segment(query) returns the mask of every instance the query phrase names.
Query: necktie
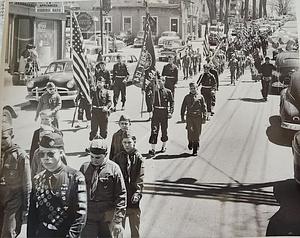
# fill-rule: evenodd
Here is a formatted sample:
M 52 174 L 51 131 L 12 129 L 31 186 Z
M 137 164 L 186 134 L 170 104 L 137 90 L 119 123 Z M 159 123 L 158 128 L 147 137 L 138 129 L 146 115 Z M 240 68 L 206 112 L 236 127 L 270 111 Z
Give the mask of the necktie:
M 97 188 L 99 175 L 98 172 L 98 168 L 97 166 L 94 170 L 91 182 L 90 196 L 91 200 L 93 200 L 95 196 L 95 193 Z
M 158 105 L 161 106 L 160 92 L 160 89 L 158 89 Z
M 128 176 L 130 179 L 131 162 L 130 157 L 131 156 L 127 155 L 127 168 Z

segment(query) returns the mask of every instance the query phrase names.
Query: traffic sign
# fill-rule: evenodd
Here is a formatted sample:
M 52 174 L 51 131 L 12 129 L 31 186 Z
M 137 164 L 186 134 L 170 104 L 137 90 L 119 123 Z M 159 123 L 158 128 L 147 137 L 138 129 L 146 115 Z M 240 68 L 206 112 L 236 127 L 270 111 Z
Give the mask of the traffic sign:
M 43 3 L 37 3 L 36 8 L 35 6 L 35 11 L 38 13 L 64 13 L 64 7 L 62 3 L 63 2 L 54 2 L 56 3 L 49 2 L 45 2 Z

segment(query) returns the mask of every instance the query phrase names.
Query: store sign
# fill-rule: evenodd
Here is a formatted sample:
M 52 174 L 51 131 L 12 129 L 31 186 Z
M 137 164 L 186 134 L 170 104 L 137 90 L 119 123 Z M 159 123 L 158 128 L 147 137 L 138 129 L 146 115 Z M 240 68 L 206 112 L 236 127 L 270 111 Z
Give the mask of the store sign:
M 77 17 L 78 23 L 80 27 L 81 31 L 89 31 L 93 26 L 94 22 L 92 16 L 85 12 L 80 12 L 82 13 L 79 13 Z
M 37 3 L 36 8 L 35 6 L 35 11 L 38 13 L 64 13 L 64 7 L 62 3 L 63 2 L 57 2 L 53 3 L 49 2 L 45 2 L 43 3 Z

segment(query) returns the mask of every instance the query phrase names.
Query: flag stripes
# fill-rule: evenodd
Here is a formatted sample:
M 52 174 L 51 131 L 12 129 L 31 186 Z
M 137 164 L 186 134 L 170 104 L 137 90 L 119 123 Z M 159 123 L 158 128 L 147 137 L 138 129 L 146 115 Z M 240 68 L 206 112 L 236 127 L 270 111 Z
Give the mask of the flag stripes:
M 90 92 L 90 88 L 88 82 L 88 75 L 86 63 L 84 55 L 83 45 L 82 40 L 82 36 L 77 19 L 75 14 L 73 14 L 72 17 L 72 50 L 73 72 L 73 77 L 79 89 L 82 93 L 89 103 L 91 103 Z

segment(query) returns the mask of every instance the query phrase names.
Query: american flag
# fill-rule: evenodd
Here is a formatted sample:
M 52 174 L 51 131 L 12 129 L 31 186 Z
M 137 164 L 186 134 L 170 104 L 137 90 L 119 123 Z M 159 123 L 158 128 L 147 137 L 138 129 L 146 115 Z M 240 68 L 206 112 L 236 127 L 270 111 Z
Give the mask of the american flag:
M 208 24 L 206 24 L 205 30 L 203 48 L 205 57 L 206 56 L 210 56 L 209 44 L 208 37 Z
M 90 103 L 91 103 L 90 92 L 90 90 L 88 82 L 88 76 L 87 67 L 84 55 L 83 45 L 82 40 L 82 36 L 76 15 L 73 12 L 72 17 L 72 51 L 73 71 L 73 75 L 74 79 L 83 95 L 88 101 Z

